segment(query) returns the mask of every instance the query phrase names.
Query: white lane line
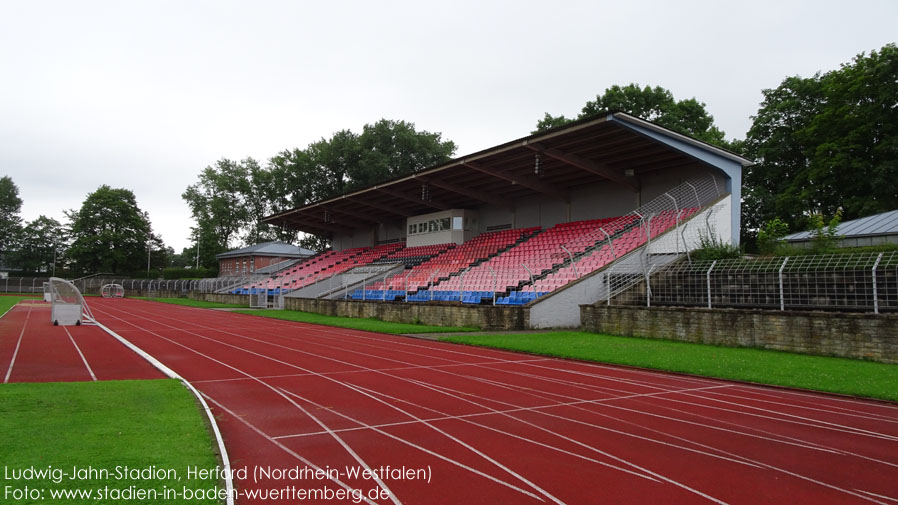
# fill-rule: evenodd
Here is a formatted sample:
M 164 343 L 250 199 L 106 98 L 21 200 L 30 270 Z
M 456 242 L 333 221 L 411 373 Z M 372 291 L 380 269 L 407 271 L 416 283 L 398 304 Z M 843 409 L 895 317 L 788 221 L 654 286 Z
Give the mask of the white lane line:
M 247 339 L 248 340 L 260 342 L 264 344 L 270 345 L 283 348 L 304 354 L 307 354 L 351 365 L 362 367 L 359 365 L 355 365 L 332 358 L 311 353 L 306 351 L 302 351 L 277 344 L 256 339 L 242 335 L 237 334 L 226 330 L 222 330 L 215 328 L 208 328 L 221 333 L 228 334 Z M 235 348 L 251 354 L 257 355 L 266 358 L 270 359 L 274 361 L 282 363 L 286 365 L 291 366 L 291 364 L 270 357 L 263 354 L 257 353 L 253 351 L 248 350 L 235 345 L 219 341 L 193 333 L 188 330 L 181 330 L 187 333 L 193 334 L 217 343 L 223 345 Z M 685 485 L 672 480 L 666 477 L 658 475 L 661 479 L 688 490 L 690 490 L 700 496 L 706 497 L 709 499 L 718 503 L 723 503 L 718 500 L 703 493 L 699 491 L 693 489 Z M 413 383 L 418 383 L 418 381 L 409 380 L 401 377 L 393 376 L 390 374 L 383 374 L 385 375 L 396 378 L 396 379 L 403 380 Z M 703 452 L 687 448 L 682 448 L 685 450 L 695 452 Z M 667 393 L 672 391 L 661 391 L 663 392 L 651 393 L 645 393 L 650 394 Z M 526 421 L 517 418 L 513 418 L 519 422 L 526 423 Z M 193 325 L 201 327 L 206 327 L 197 323 L 192 323 Z M 721 458 L 721 456 L 711 454 L 707 454 L 713 457 Z M 722 387 L 719 383 L 715 383 L 715 387 Z M 399 408 L 388 404 L 387 404 L 386 405 L 390 406 L 395 409 Z M 661 443 L 668 445 L 674 445 L 663 442 L 657 441 Z M 744 462 L 738 461 L 734 461 L 741 464 L 745 464 Z M 627 434 L 631 436 L 635 436 L 637 435 Z M 348 385 L 347 385 L 347 387 L 353 387 Z M 646 438 L 642 437 L 636 436 L 640 438 Z M 322 343 L 317 345 L 323 345 Z M 392 361 L 398 361 L 397 359 Z M 330 380 L 336 380 L 331 378 Z M 727 457 L 722 459 L 728 459 Z M 628 462 L 628 464 L 633 464 Z M 411 416 L 411 414 L 407 414 Z
M 151 330 L 145 329 L 146 332 L 192 351 L 206 358 L 230 369 L 254 379 L 259 383 L 270 389 L 277 394 L 282 397 L 304 414 L 329 433 L 335 441 L 341 445 L 353 459 L 370 472 L 372 478 L 383 490 L 387 492 L 391 501 L 398 505 L 402 505 L 402 503 L 391 490 L 359 455 L 337 434 L 331 430 L 328 426 L 306 409 L 281 392 L 273 386 L 265 382 L 238 368 L 211 357 L 185 345 L 177 342 Z M 133 326 L 138 327 L 137 325 L 126 321 L 110 314 L 111 317 L 124 321 Z M 108 314 L 108 312 L 100 310 L 100 312 Z M 206 338 L 197 334 L 196 334 L 197 337 Z
M 814 482 L 826 487 L 853 494 L 849 491 L 847 491 L 832 485 L 817 481 L 808 477 L 793 473 L 783 469 L 779 469 L 763 463 L 758 463 L 766 467 L 771 468 L 796 477 Z M 594 376 L 594 374 L 583 373 L 574 371 L 554 369 L 547 367 L 539 367 L 542 368 L 546 368 L 550 370 L 572 373 L 588 376 Z M 269 342 L 260 341 L 262 342 L 279 347 L 287 347 Z M 301 353 L 319 356 L 312 353 L 309 353 L 295 349 L 291 349 Z M 249 337 L 245 337 L 241 335 L 237 335 L 235 336 L 246 338 L 250 340 L 258 341 L 257 339 L 253 339 Z M 708 381 L 712 383 L 719 384 L 719 381 Z M 599 386 L 590 385 L 590 389 L 598 387 Z M 335 361 L 341 361 L 331 358 L 331 359 Z M 656 390 L 661 388 L 655 387 Z M 734 456 L 738 458 L 742 456 Z
M 829 429 L 859 436 L 865 436 L 892 441 L 898 441 L 898 437 L 873 431 L 821 420 L 777 411 L 760 407 L 756 407 L 714 398 L 709 398 L 696 394 L 684 393 L 685 396 L 701 399 L 768 413 L 789 418 L 785 419 L 759 414 L 748 412 L 740 412 L 745 415 L 773 419 L 781 422 L 794 423 L 811 426 L 820 429 Z M 700 404 L 690 403 L 699 406 L 704 406 L 710 408 L 718 408 Z M 720 408 L 720 410 L 731 411 L 731 409 Z M 664 399 L 667 401 L 677 401 L 672 399 Z
M 898 417 L 889 417 L 872 414 L 860 413 L 853 411 L 844 412 L 837 410 L 790 403 L 780 402 L 739 395 L 730 393 L 715 393 L 713 394 L 733 399 L 744 400 L 761 403 L 790 407 L 794 409 L 815 411 L 837 416 L 843 416 L 860 418 L 873 421 L 877 421 L 887 423 L 898 424 Z
M 565 384 L 578 385 L 574 387 L 578 387 L 592 391 L 601 390 L 612 391 L 616 393 L 623 392 L 619 389 L 603 387 L 592 384 L 579 383 L 562 379 L 551 378 L 540 375 L 525 374 L 522 372 L 511 371 L 500 368 L 482 366 L 479 368 L 482 368 L 510 373 L 517 375 L 524 375 L 543 380 Z M 545 366 L 535 365 L 530 365 L 538 368 L 572 373 L 579 375 L 607 380 L 611 380 L 617 382 L 621 382 L 630 385 L 637 385 L 657 389 L 662 389 L 666 392 L 671 390 L 664 389 L 655 385 L 648 385 L 640 384 L 636 381 L 634 381 L 627 379 L 620 379 L 616 377 L 607 377 L 602 375 L 578 371 L 561 370 Z M 832 448 L 824 448 L 816 450 L 822 450 L 826 452 L 839 452 L 841 453 L 855 455 L 855 454 L 837 450 L 833 451 Z M 856 456 L 873 461 L 880 462 L 888 465 L 892 465 L 890 463 L 881 461 L 876 459 L 858 455 Z M 295 349 L 270 342 L 261 341 L 267 344 L 282 347 L 289 349 L 295 350 Z M 238 337 L 246 338 L 250 340 L 259 341 L 239 334 L 229 333 Z M 354 364 L 332 358 L 329 358 L 335 361 L 353 366 Z M 345 352 L 353 352 L 357 354 L 368 355 L 357 351 L 342 349 Z M 464 375 L 454 374 L 447 371 L 441 371 L 449 374 L 464 377 Z M 713 384 L 719 384 L 719 381 L 707 381 Z M 689 442 L 701 446 L 702 444 L 692 441 Z M 230 332 L 214 329 L 213 330 L 225 333 Z M 324 346 L 324 344 L 312 342 L 315 344 L 320 346 Z M 707 406 L 715 410 L 720 408 Z M 821 447 L 817 444 L 806 442 L 807 443 Z M 793 445 L 788 442 L 783 441 L 782 443 Z M 191 324 L 196 324 L 186 321 L 182 321 Z M 671 401 L 677 401 L 672 399 L 665 399 Z M 169 319 L 176 320 L 175 318 L 169 317 Z M 312 354 L 319 357 L 325 357 L 323 356 Z M 802 446 L 808 448 L 814 448 L 812 447 Z M 633 384 L 633 381 L 638 383 L 637 384 Z M 333 339 L 327 338 L 328 341 Z M 327 337 L 319 337 L 323 339 Z M 608 406 L 613 408 L 613 406 L 609 405 Z M 747 413 L 745 414 L 752 415 Z
M 31 314 L 31 308 L 29 305 L 29 309 L 24 322 L 13 354 L 6 374 L 4 379 L 4 383 L 8 383 L 12 372 L 23 337 L 27 324 Z
M 717 449 L 718 451 L 731 456 L 735 458 L 739 458 L 748 462 L 753 463 L 757 466 L 781 472 L 794 477 L 854 496 L 883 505 L 888 505 L 868 497 L 846 489 L 830 484 L 793 472 L 749 458 L 735 454 L 729 452 L 721 449 Z M 538 412 L 541 414 L 556 417 L 555 415 L 543 412 Z M 578 423 L 590 424 L 571 419 L 570 421 Z
M 555 432 L 539 425 L 508 414 L 502 414 L 507 417 L 518 422 L 528 425 L 561 438 L 623 464 L 629 466 L 656 478 L 721 505 L 727 505 L 727 503 L 665 476 L 657 473 L 630 461 L 594 447 L 574 439 Z M 466 402 L 478 405 L 482 408 L 491 408 L 471 400 L 445 391 L 445 389 L 452 389 L 431 385 L 418 381 L 412 381 L 426 388 Z M 393 397 L 393 399 L 398 401 L 400 399 Z M 378 393 L 382 395 L 389 396 L 383 393 Z
M 68 329 L 65 326 L 63 327 L 71 342 L 75 348 L 82 360 L 93 381 L 97 381 L 97 378 L 88 363 L 80 348 L 75 341 L 72 336 Z
M 505 482 L 458 461 L 431 450 L 385 431 L 375 426 L 369 425 L 357 419 L 342 413 L 334 409 L 323 405 L 284 388 L 279 388 L 285 393 L 331 413 L 360 425 L 356 430 L 370 429 L 378 433 L 450 463 L 473 473 L 481 476 L 493 482 L 504 486 L 534 498 L 540 501 L 544 501 L 534 493 Z M 275 439 L 281 439 L 286 437 L 271 437 Z
M 401 371 L 422 369 L 427 370 L 432 370 L 438 368 L 460 367 L 471 365 L 473 366 L 487 364 L 492 362 L 483 362 L 481 363 L 453 363 L 441 365 L 420 365 L 397 367 L 372 369 L 379 371 Z M 256 377 L 261 379 L 282 378 L 309 377 L 316 375 L 312 373 L 297 373 L 295 374 L 285 374 L 261 376 Z M 370 373 L 369 369 L 361 369 L 359 370 L 348 370 L 329 372 L 317 372 L 322 375 L 342 375 L 347 374 Z M 237 377 L 239 378 L 215 379 L 192 381 L 195 383 L 211 383 L 252 380 L 246 377 Z M 520 362 L 528 362 L 547 361 L 543 358 L 538 358 L 534 359 L 522 360 Z
M 331 480 L 344 489 L 348 491 L 354 491 L 352 487 L 338 479 L 332 477 L 331 472 L 327 472 L 322 468 L 305 458 L 271 437 L 254 425 L 245 420 L 243 416 L 239 415 L 226 407 L 205 393 L 200 394 L 223 411 L 227 413 L 263 438 L 299 461 L 319 472 L 321 472 Z M 362 499 L 370 505 L 379 505 L 372 501 L 363 495 Z
M 867 491 L 855 489 L 855 491 L 859 491 L 859 492 L 879 498 L 891 501 L 898 503 L 898 499 L 883 495 L 874 493 Z
M 262 340 L 215 328 L 210 328 L 217 332 L 231 335 L 272 346 L 282 348 L 303 354 L 307 354 L 351 366 L 360 366 L 334 358 L 305 351 Z M 725 459 L 729 460 L 729 458 L 722 458 L 721 456 L 666 442 L 625 432 L 614 430 L 617 433 L 675 447 L 690 452 L 696 452 L 713 457 Z M 654 393 L 643 393 L 629 394 L 625 396 L 631 398 L 648 395 L 675 393 L 678 390 L 664 390 Z M 437 370 L 453 376 L 467 379 L 471 379 L 471 377 L 460 374 L 453 373 L 445 370 Z M 391 374 L 384 374 L 384 375 L 409 382 L 411 380 L 402 377 L 394 376 Z M 718 382 L 713 382 L 714 386 L 709 387 L 723 387 L 729 385 L 722 385 Z M 596 400 L 580 400 L 575 403 L 588 403 Z M 702 444 L 689 440 L 685 441 L 695 445 L 702 446 Z M 245 350 L 245 349 L 229 344 L 216 341 L 222 344 Z M 366 356 L 367 354 L 356 351 L 348 351 L 349 352 Z M 327 348 L 325 344 L 313 342 L 313 344 Z M 613 389 L 610 391 L 627 393 L 629 392 Z M 270 359 L 274 359 L 267 356 L 252 352 L 256 354 Z M 196 326 L 205 327 L 197 323 L 189 323 Z M 677 437 L 667 434 L 663 435 L 675 438 Z M 741 460 L 736 463 L 745 464 Z M 398 360 L 393 360 L 401 363 L 405 363 Z M 168 316 L 169 319 L 178 320 Z M 662 389 L 659 387 L 654 387 L 654 389 Z M 284 362 L 280 362 L 289 365 L 291 364 Z M 543 376 L 533 376 L 539 378 Z
M 439 428 L 425 422 L 428 427 L 478 455 L 492 464 L 530 486 L 542 495 L 560 505 L 565 505 L 562 501 L 526 478 L 476 448 Z M 400 408 L 390 404 L 357 388 L 353 385 L 327 376 L 319 376 L 325 379 L 368 397 L 409 417 L 423 422 L 420 418 Z M 181 331 L 210 341 L 216 344 L 234 348 L 250 354 L 265 358 L 302 370 L 312 372 L 299 366 L 231 344 L 213 339 L 189 330 L 179 330 Z M 258 340 L 236 334 L 233 335 L 251 340 Z M 166 324 L 143 317 L 145 319 L 164 325 Z M 258 341 L 264 344 L 274 345 L 263 341 Z M 362 368 L 366 367 L 359 365 L 353 365 Z M 178 329 L 170 325 L 165 325 L 176 329 Z M 329 360 L 334 358 L 323 357 Z M 197 326 L 204 326 L 194 323 Z M 222 330 L 214 329 L 220 332 Z M 199 354 L 203 354 L 193 350 Z
M 789 414 L 770 409 L 765 409 L 735 402 L 728 402 L 723 400 L 687 393 L 686 396 L 722 403 L 753 410 L 760 410 L 772 414 L 798 419 L 800 421 L 769 416 L 743 411 L 723 408 L 705 404 L 701 404 L 668 398 L 662 398 L 662 400 L 687 404 L 700 407 L 736 413 L 749 416 L 771 419 L 776 421 L 810 426 L 821 429 L 829 429 L 861 436 L 867 436 L 894 441 L 898 441 L 898 437 L 853 427 L 806 417 Z M 525 362 L 526 367 L 546 368 L 552 370 L 556 370 L 544 366 Z M 592 374 L 578 373 L 578 375 L 594 376 Z M 586 387 L 600 387 L 584 384 L 580 383 Z
M 871 419 L 892 422 L 898 422 L 898 408 L 889 405 L 872 402 L 863 405 L 869 407 L 874 407 L 886 409 L 891 409 L 891 412 L 879 413 L 861 410 L 857 410 L 857 406 L 862 402 L 852 402 L 852 405 L 844 406 L 793 398 L 784 397 L 780 395 L 768 394 L 760 388 L 750 389 L 740 385 L 734 387 L 734 391 L 760 396 L 772 398 L 786 402 L 790 401 L 794 402 L 785 404 L 790 405 L 800 408 L 808 408 L 812 405 L 822 409 L 834 409 L 834 411 L 845 411 L 845 413 L 853 413 L 859 416 L 867 416 Z M 765 401 L 758 398 L 757 401 Z
M 181 381 L 195 397 L 203 409 L 212 429 L 218 448 L 225 476 L 226 505 L 234 505 L 234 489 L 229 457 L 219 428 L 214 415 L 205 400 L 194 386 L 188 381 L 163 364 L 154 357 L 95 319 L 94 324 L 144 359 L 167 376 Z

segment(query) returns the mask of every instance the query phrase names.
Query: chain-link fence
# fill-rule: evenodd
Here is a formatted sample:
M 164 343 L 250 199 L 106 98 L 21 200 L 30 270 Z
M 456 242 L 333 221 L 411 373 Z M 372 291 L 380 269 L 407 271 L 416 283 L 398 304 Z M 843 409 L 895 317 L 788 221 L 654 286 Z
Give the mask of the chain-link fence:
M 684 305 L 689 306 L 758 308 L 780 310 L 794 309 L 809 310 L 841 310 L 881 312 L 898 310 L 898 252 L 875 252 L 782 257 L 742 258 L 711 261 L 684 261 L 660 268 L 643 278 L 649 280 L 641 295 L 647 305 Z

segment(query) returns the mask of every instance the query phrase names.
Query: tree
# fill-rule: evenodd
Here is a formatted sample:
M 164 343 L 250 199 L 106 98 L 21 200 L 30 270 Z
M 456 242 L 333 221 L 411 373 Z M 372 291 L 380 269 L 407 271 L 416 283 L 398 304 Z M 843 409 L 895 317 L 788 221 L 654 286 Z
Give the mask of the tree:
M 193 218 L 197 225 L 193 230 L 195 241 L 200 243 L 201 265 L 208 266 L 215 264 L 214 255 L 226 251 L 239 236 L 240 231 L 246 226 L 250 218 L 247 196 L 251 192 L 250 171 L 252 166 L 257 166 L 257 162 L 251 158 L 238 162 L 222 158 L 213 166 L 208 166 L 202 171 L 196 184 L 190 185 L 182 195 L 189 207 Z
M 605 90 L 604 94 L 596 96 L 595 100 L 587 101 L 576 120 L 594 118 L 609 112 L 624 112 L 709 143 L 724 147 L 730 147 L 724 137 L 724 133 L 715 126 L 713 118 L 705 108 L 705 104 L 693 98 L 677 101 L 669 90 L 657 86 L 653 88 L 648 86 L 641 88 L 637 83 L 624 86 L 615 85 Z M 555 117 L 548 113 L 537 124 L 536 133 L 567 124 L 572 121 L 562 116 Z
M 154 239 L 148 215 L 138 207 L 134 194 L 129 190 L 104 185 L 88 195 L 79 210 L 66 212 L 70 222 L 70 236 L 72 241 L 68 254 L 75 270 L 84 273 L 96 273 L 101 272 L 130 274 L 146 270 L 148 242 Z
M 347 192 L 408 174 L 449 160 L 457 148 L 452 141 L 443 140 L 440 133 L 416 130 L 414 123 L 382 119 L 372 124 L 365 124 L 360 135 L 348 130 L 337 131 L 328 139 L 323 138 L 302 149 L 285 150 L 270 159 L 266 167 L 262 167 L 250 157 L 239 162 L 223 159 L 202 171 L 199 182 L 188 187 L 182 196 L 190 207 L 195 223 L 194 236 L 201 240 L 200 249 L 201 265 L 216 267 L 214 255 L 228 249 L 240 239 L 247 245 L 269 240 L 282 240 L 293 244 L 298 238 L 296 232 L 261 222 L 263 217 L 340 195 Z M 301 246 L 318 251 L 329 247 L 330 243 L 326 236 L 305 235 L 299 242 Z
M 894 182 L 898 176 L 898 84 L 898 48 L 892 43 L 877 51 L 859 55 L 836 70 L 806 78 L 796 76 L 786 78 L 778 88 L 763 90 L 764 99 L 745 140 L 745 153 L 758 163 L 744 172 L 745 197 L 743 230 L 750 235 L 763 223 L 779 217 L 793 230 L 807 229 L 814 214 L 835 215 L 841 210 L 842 219 L 853 219 L 898 208 L 898 191 Z
M 23 272 L 36 273 L 51 273 L 54 269 L 54 262 L 59 263 L 64 255 L 66 237 L 64 228 L 60 222 L 52 218 L 41 215 L 36 219 L 26 224 L 22 230 L 18 254 L 21 267 Z
M 21 219 L 20 215 L 22 203 L 18 188 L 9 176 L 5 176 L 0 179 L 0 253 L 12 251 L 16 246 L 18 236 L 21 230 Z

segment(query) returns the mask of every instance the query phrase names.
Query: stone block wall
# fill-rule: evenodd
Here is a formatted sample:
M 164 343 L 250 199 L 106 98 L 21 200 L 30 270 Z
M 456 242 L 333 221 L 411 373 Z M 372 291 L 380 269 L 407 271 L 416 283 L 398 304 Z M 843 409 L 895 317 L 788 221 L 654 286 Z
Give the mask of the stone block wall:
M 486 306 L 431 302 L 425 304 L 401 302 L 372 302 L 348 300 L 335 300 L 286 297 L 285 302 L 286 309 L 336 316 L 364 318 L 375 318 L 385 321 L 407 323 L 417 323 L 442 326 L 474 326 L 486 330 L 521 330 L 529 328 L 529 308 L 517 306 Z
M 581 318 L 584 330 L 615 335 L 665 339 L 734 347 L 753 347 L 809 354 L 873 360 L 888 363 L 898 363 L 898 315 L 881 315 L 828 312 L 690 308 L 682 307 L 660 307 L 581 305 Z
M 245 305 L 249 309 L 249 295 L 226 294 L 210 293 L 203 293 L 194 291 L 189 293 L 189 298 L 196 300 L 221 303 Z

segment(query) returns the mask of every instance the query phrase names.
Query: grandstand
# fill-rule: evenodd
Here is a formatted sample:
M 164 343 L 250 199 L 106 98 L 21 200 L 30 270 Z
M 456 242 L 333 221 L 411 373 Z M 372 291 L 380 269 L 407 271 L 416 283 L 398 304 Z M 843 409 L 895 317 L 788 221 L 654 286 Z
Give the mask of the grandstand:
M 227 290 L 247 294 L 262 290 L 284 293 L 289 297 L 418 303 L 455 303 L 473 308 L 482 305 L 524 305 L 530 309 L 531 326 L 572 326 L 579 323 L 579 304 L 594 302 L 635 274 L 674 260 L 696 246 L 703 235 L 738 244 L 739 237 L 741 170 L 749 161 L 728 152 L 623 113 L 613 113 L 496 146 L 404 177 L 267 217 L 267 223 L 329 237 L 334 247 L 263 278 Z

